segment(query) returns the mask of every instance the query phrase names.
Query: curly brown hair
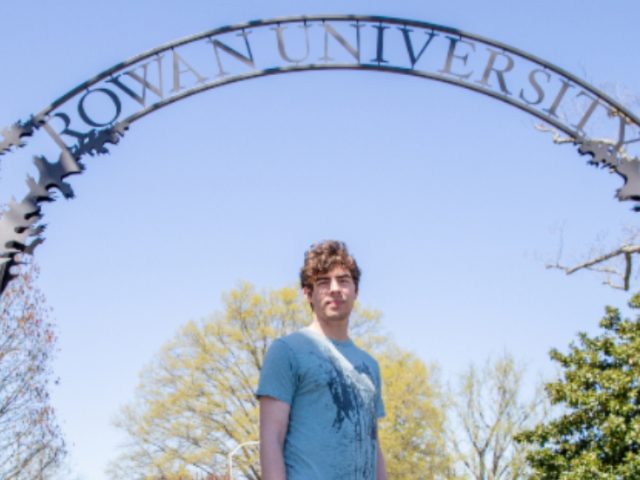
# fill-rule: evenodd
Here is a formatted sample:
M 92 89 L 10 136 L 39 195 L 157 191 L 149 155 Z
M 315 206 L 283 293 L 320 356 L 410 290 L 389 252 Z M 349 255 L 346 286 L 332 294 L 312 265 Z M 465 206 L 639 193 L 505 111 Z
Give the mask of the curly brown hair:
M 313 245 L 305 252 L 304 263 L 300 273 L 300 281 L 302 288 L 306 288 L 310 293 L 313 289 L 313 285 L 319 276 L 327 273 L 336 267 L 343 267 L 349 271 L 354 282 L 357 293 L 361 272 L 356 261 L 349 252 L 345 243 L 337 240 L 326 240 Z

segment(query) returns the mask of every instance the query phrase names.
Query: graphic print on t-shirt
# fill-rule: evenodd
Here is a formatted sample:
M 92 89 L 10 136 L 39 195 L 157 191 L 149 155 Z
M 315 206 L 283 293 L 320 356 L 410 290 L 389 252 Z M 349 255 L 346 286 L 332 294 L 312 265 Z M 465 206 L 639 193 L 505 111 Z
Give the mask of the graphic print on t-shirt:
M 354 446 L 357 450 L 356 455 L 362 458 L 375 458 L 375 453 L 371 451 L 377 436 L 376 427 L 375 403 L 371 400 L 375 398 L 376 387 L 372 379 L 373 375 L 368 366 L 364 363 L 354 366 L 334 345 L 330 345 L 326 356 L 318 357 L 318 365 L 323 368 L 328 379 L 327 384 L 335 409 L 335 416 L 332 427 L 339 432 L 342 428 L 353 429 Z M 356 478 L 371 478 L 373 466 L 370 462 L 361 462 L 361 471 L 354 465 Z

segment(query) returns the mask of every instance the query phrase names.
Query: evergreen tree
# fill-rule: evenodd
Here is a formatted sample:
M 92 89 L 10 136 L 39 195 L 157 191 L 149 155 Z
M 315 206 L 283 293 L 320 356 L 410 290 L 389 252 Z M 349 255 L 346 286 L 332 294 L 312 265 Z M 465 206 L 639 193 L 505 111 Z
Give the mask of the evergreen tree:
M 551 358 L 560 365 L 562 372 L 560 378 L 545 387 L 552 404 L 562 407 L 561 414 L 554 419 L 520 435 L 519 441 L 528 442 L 536 447 L 528 454 L 528 460 L 533 470 L 532 480 L 561 480 L 613 480 L 640 479 L 640 315 L 633 319 L 622 319 L 618 309 L 607 307 L 605 316 L 599 323 L 604 332 L 592 338 L 585 333 L 579 334 L 577 343 L 572 343 L 567 354 L 552 349 Z M 630 303 L 631 308 L 640 309 L 640 294 L 635 294 Z

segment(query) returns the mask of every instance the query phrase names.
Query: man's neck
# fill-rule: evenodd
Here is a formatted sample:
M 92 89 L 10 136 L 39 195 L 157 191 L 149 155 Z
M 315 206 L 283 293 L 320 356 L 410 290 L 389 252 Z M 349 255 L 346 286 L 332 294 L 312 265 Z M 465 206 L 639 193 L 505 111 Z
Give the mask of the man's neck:
M 333 340 L 344 341 L 349 339 L 348 332 L 348 318 L 343 321 L 322 321 L 315 316 L 310 326 L 311 329 Z

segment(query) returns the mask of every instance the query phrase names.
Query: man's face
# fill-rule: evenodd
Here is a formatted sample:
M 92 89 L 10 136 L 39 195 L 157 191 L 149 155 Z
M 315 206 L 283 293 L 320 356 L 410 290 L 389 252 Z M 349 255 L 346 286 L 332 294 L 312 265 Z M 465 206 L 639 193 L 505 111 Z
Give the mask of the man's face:
M 346 321 L 350 315 L 354 302 L 357 297 L 355 283 L 348 270 L 343 267 L 335 267 L 327 273 L 319 275 L 316 280 L 312 291 L 310 292 L 306 288 L 304 293 L 311 304 L 314 313 L 317 318 L 322 321 Z

